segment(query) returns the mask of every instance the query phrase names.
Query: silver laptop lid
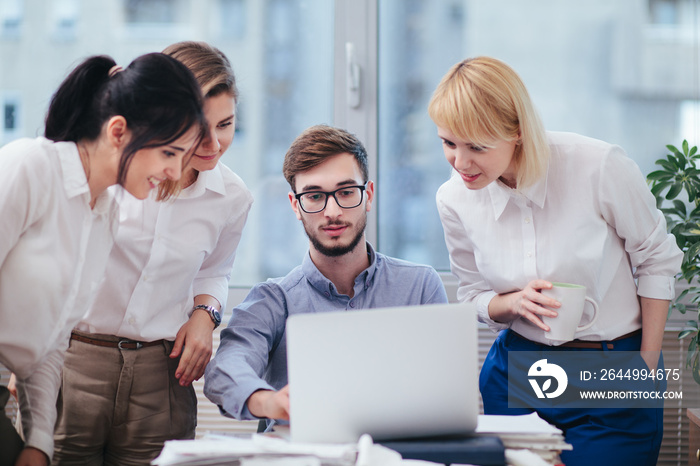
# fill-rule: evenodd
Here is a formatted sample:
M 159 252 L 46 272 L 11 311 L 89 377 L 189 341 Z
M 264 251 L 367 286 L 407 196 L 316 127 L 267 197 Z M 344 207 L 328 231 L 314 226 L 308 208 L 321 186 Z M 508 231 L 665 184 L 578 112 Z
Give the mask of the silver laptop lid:
M 292 315 L 287 322 L 288 373 L 290 388 L 290 427 L 292 440 L 306 442 L 356 442 L 363 433 L 369 433 L 375 440 L 471 433 L 476 427 L 478 412 L 478 359 L 475 309 L 471 304 L 442 304 L 438 305 L 410 306 L 356 311 Z

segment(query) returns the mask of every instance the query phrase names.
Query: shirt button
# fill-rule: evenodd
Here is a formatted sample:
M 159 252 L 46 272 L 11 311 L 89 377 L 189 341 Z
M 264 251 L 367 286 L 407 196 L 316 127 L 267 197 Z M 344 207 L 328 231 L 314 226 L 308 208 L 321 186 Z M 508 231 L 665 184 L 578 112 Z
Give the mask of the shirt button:
M 351 301 L 349 304 L 351 308 L 354 308 L 355 307 L 355 303 Z
M 143 279 L 144 282 L 148 280 L 148 277 L 146 276 L 144 276 Z
M 532 252 L 528 252 L 527 254 L 527 258 L 528 256 L 529 258 L 532 257 L 533 253 L 532 255 Z
M 132 317 L 131 316 L 128 320 L 128 322 L 130 325 L 134 325 L 135 323 L 135 319 Z
M 526 224 L 529 224 L 531 220 L 529 217 L 527 218 L 525 218 L 524 221 Z
M 330 297 L 330 293 L 328 292 L 324 292 L 324 293 L 326 297 Z

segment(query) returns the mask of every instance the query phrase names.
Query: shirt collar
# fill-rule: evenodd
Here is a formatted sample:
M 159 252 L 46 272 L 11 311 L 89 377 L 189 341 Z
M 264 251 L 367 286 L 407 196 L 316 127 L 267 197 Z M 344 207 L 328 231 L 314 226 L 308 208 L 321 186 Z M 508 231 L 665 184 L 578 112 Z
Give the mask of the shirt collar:
M 84 196 L 88 205 L 90 200 L 91 195 L 87 178 L 80 157 L 78 149 L 76 144 L 72 142 L 51 142 L 57 149 L 59 159 L 63 176 L 64 189 L 68 199 L 80 196 Z M 94 208 L 91 209 L 94 216 L 98 216 L 111 215 L 114 196 L 112 189 L 107 189 L 97 197 Z
M 89 197 L 90 190 L 87 179 L 76 144 L 72 142 L 51 142 L 56 147 L 63 175 L 63 184 L 68 198 L 72 198 L 87 193 Z
M 345 296 L 338 293 L 334 284 L 319 271 L 311 259 L 310 252 L 307 252 L 302 263 L 302 270 L 306 278 L 311 285 L 320 292 L 325 294 L 327 297 L 334 296 Z M 372 282 L 375 273 L 377 268 L 377 255 L 371 244 L 368 241 L 366 244 L 370 262 L 370 265 L 359 274 L 355 279 L 354 290 L 357 297 L 358 292 L 368 288 Z
M 511 199 L 516 202 L 520 199 L 527 200 L 541 208 L 544 206 L 546 195 L 547 181 L 549 174 L 549 165 L 544 177 L 536 181 L 533 185 L 521 190 L 512 189 L 500 180 L 495 181 L 487 186 L 488 191 L 491 199 L 495 219 L 498 219 L 503 213 L 508 203 Z
M 206 190 L 209 190 L 222 195 L 226 194 L 225 184 L 219 161 L 219 163 L 211 170 L 203 171 L 199 172 L 196 181 L 185 189 L 177 196 L 181 198 L 195 198 L 203 195 Z

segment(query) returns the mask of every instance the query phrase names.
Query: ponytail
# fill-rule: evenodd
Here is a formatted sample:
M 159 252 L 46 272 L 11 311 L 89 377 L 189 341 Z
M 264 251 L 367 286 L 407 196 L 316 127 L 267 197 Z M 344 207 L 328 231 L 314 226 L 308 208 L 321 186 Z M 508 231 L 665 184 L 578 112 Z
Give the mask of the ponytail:
M 109 70 L 116 64 L 112 58 L 105 56 L 96 56 L 87 59 L 82 64 L 75 68 L 63 82 L 51 99 L 45 123 L 45 137 L 55 141 L 71 141 L 76 142 L 81 139 L 93 140 L 98 138 L 103 121 L 99 114 L 99 100 L 95 97 L 102 94 L 109 79 Z
M 121 156 L 117 180 L 120 185 L 124 183 L 128 168 L 135 153 L 140 150 L 169 144 L 181 137 L 194 125 L 200 128 L 199 139 L 203 137 L 206 125 L 203 110 L 203 100 L 201 90 L 192 73 L 179 61 L 161 53 L 150 53 L 136 58 L 126 69 L 119 71 L 114 60 L 106 56 L 90 57 L 76 67 L 62 83 L 52 98 L 46 118 L 44 137 L 56 141 L 94 141 L 100 136 L 104 123 L 117 114 L 124 117 L 131 137 Z

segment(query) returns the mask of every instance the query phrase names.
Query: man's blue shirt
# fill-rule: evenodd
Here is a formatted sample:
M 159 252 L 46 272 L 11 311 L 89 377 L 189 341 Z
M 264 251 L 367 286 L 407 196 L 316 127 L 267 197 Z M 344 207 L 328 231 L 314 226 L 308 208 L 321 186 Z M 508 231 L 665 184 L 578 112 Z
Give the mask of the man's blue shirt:
M 302 263 L 283 278 L 270 279 L 253 287 L 244 301 L 233 310 L 233 315 L 227 327 L 221 330 L 221 342 L 215 356 L 206 369 L 204 394 L 218 406 L 223 414 L 238 419 L 257 419 L 249 411 L 245 402 L 252 393 L 260 389 L 279 389 L 287 385 L 287 357 L 285 331 L 287 316 L 294 314 L 339 311 L 448 302 L 439 274 L 431 267 L 407 262 L 377 253 L 367 242 L 371 265 L 355 278 L 353 297 L 337 293 L 334 284 L 319 272 L 307 252 Z

